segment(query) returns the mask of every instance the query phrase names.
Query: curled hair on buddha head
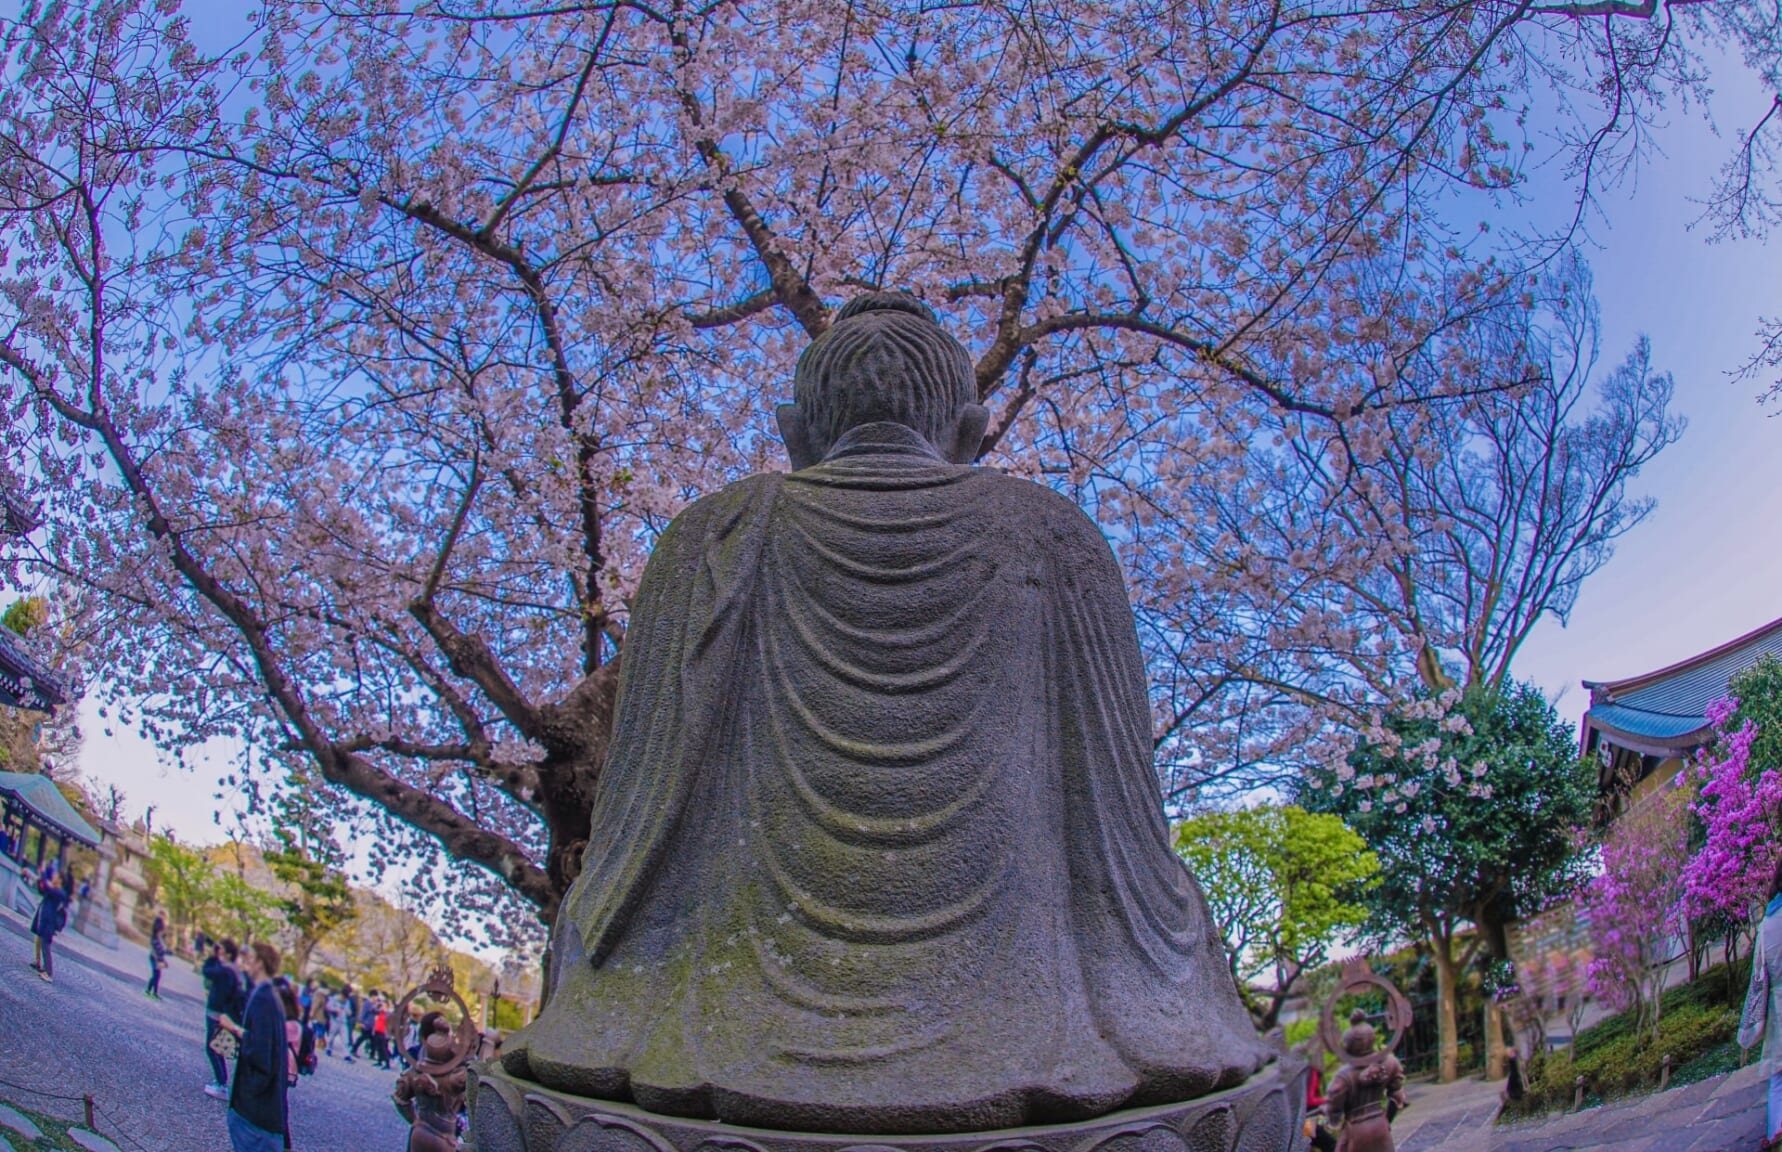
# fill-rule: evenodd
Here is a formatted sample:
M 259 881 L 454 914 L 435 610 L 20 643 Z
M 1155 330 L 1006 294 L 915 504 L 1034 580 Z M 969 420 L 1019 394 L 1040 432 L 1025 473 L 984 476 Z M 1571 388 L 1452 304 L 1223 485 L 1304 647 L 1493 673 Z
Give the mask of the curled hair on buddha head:
M 833 325 L 801 354 L 795 371 L 794 398 L 803 414 L 816 456 L 821 456 L 848 430 L 866 423 L 889 422 L 910 427 L 938 446 L 944 446 L 962 409 L 976 401 L 975 375 L 970 357 L 963 345 L 942 328 L 931 309 L 911 295 L 900 292 L 873 292 L 852 299 L 839 311 Z

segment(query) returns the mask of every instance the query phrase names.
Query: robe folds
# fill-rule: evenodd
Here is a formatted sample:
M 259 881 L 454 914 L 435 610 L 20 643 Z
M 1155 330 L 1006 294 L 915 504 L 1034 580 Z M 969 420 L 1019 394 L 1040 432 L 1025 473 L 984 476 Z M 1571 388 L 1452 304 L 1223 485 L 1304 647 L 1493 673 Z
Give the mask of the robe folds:
M 660 537 L 632 608 L 610 755 L 599 784 L 588 851 L 553 933 L 552 997 L 538 1020 L 510 1041 L 507 1068 L 550 1087 L 670 1114 L 780 1129 L 869 1133 L 974 1131 L 1087 1118 L 1123 1107 L 1183 1100 L 1241 1083 L 1271 1058 L 1240 1004 L 1198 886 L 1170 848 L 1153 768 L 1146 680 L 1122 577 L 1105 539 L 1079 508 L 1043 487 L 990 470 L 950 465 L 906 428 L 870 424 L 847 434 L 822 463 L 795 473 L 752 476 L 690 506 Z

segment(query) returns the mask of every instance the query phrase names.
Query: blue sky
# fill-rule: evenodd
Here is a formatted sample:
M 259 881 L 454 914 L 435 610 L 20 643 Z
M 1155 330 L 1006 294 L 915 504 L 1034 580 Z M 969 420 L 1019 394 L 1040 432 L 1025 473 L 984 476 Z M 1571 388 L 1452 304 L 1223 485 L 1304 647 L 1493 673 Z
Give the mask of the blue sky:
M 1715 107 L 1727 135 L 1714 136 L 1696 114 L 1677 112 L 1655 139 L 1661 151 L 1641 166 L 1637 181 L 1606 193 L 1588 245 L 1603 322 L 1602 367 L 1618 363 L 1641 332 L 1651 338 L 1655 362 L 1676 377 L 1676 407 L 1690 422 L 1685 436 L 1644 471 L 1634 489 L 1659 500 L 1653 515 L 1624 539 L 1610 563 L 1583 587 L 1568 626 L 1543 620 L 1518 658 L 1517 674 L 1542 686 L 1568 720 L 1577 721 L 1588 701 L 1580 679 L 1612 679 L 1648 671 L 1730 639 L 1782 614 L 1782 424 L 1754 402 L 1769 379 L 1735 379 L 1734 372 L 1756 350 L 1755 330 L 1762 316 L 1782 316 L 1782 240 L 1711 243 L 1706 226 L 1692 227 L 1735 132 L 1760 116 L 1769 99 L 1748 76 L 1718 69 Z M 157 827 L 172 827 L 185 839 L 218 840 L 234 822 L 215 823 L 215 780 L 227 767 L 223 750 L 191 771 L 171 767 L 147 741 L 116 727 L 108 736 L 91 700 L 81 706 L 87 736 L 80 767 L 102 785 L 115 782 L 128 793 L 133 812 L 155 803 Z M 1537 217 L 1570 215 L 1569 203 L 1536 201 L 1519 209 Z
M 1656 511 L 1621 542 L 1613 559 L 1583 587 L 1567 627 L 1545 619 L 1518 657 L 1517 672 L 1543 686 L 1568 719 L 1577 720 L 1588 703 L 1581 679 L 1613 679 L 1657 669 L 1782 616 L 1782 422 L 1755 398 L 1775 376 L 1737 379 L 1734 373 L 1759 347 L 1754 333 L 1762 316 L 1782 316 L 1782 239 L 1711 242 L 1699 205 L 1730 148 L 1727 134 L 1716 138 L 1697 117 L 1680 115 L 1657 139 L 1665 153 L 1644 166 L 1636 184 L 1605 197 L 1605 219 L 1592 224 L 1591 258 L 1604 326 L 1603 361 L 1617 363 L 1641 332 L 1651 338 L 1655 362 L 1676 377 L 1676 408 L 1690 421 L 1685 435 L 1641 473 L 1634 490 L 1658 499 Z M 1753 122 L 1770 100 L 1747 76 L 1722 73 L 1715 105 L 1725 134 Z

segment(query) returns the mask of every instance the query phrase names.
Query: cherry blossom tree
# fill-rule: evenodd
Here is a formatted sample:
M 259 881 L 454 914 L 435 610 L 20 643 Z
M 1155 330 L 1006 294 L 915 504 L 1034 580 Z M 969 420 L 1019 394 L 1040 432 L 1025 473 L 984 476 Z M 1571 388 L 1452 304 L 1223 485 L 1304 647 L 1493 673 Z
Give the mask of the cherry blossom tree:
M 1336 813 L 1360 835 L 1380 861 L 1380 883 L 1368 893 L 1370 935 L 1382 940 L 1408 939 L 1426 942 L 1436 973 L 1439 1076 L 1446 1083 L 1458 1075 L 1457 989 L 1475 955 L 1507 956 L 1506 925 L 1570 894 L 1581 879 L 1583 860 L 1573 848 L 1574 831 L 1587 823 L 1594 798 L 1594 774 L 1579 756 L 1573 736 L 1537 687 L 1510 681 L 1501 689 L 1475 688 L 1449 709 L 1393 717 L 1397 740 L 1380 748 L 1366 741 L 1330 774 L 1312 773 L 1303 785 L 1299 801 L 1311 810 Z M 1486 1017 L 1488 1050 L 1502 1042 L 1496 1010 L 1490 1007 Z
M 1104 525 L 1129 568 L 1153 665 L 1161 757 L 1190 783 L 1246 772 L 1318 730 L 1307 684 L 1387 681 L 1408 640 L 1351 610 L 1377 544 L 1373 529 L 1281 487 L 1253 458 L 1283 432 L 1341 446 L 1337 492 L 1413 412 L 1530 386 L 1523 362 L 1430 373 L 1457 331 L 1500 309 L 1524 272 L 1442 223 L 1462 192 L 1514 196 L 1529 158 L 1570 163 L 1580 206 L 1639 153 L 1643 128 L 1671 96 L 1700 92 L 1699 53 L 1735 44 L 1761 71 L 1782 51 L 1760 3 L 1386 5 L 1069 3 L 1062 7 L 769 4 L 267 4 L 240 46 L 199 50 L 175 3 L 110 0 L 87 9 L 29 4 L 0 30 L 0 396 L 9 408 L 5 455 L 48 521 L 7 563 L 82 585 L 92 670 L 153 736 L 175 746 L 220 734 L 312 762 L 324 781 L 385 822 L 379 837 L 440 848 L 490 900 L 520 900 L 548 918 L 578 869 L 624 649 L 625 605 L 655 535 L 684 503 L 745 472 L 778 464 L 763 413 L 788 387 L 792 357 L 858 288 L 903 287 L 939 306 L 974 350 L 979 396 L 995 413 L 982 458 L 1070 493 Z M 1316 520 L 1315 547 L 1278 555 L 1271 517 Z M 1527 135 L 1519 121 L 1537 89 L 1556 131 Z M 1237 513 L 1208 492 L 1254 494 Z
M 1543 616 L 1565 621 L 1583 582 L 1609 560 L 1617 540 L 1644 520 L 1654 503 L 1628 491 L 1641 469 L 1682 434 L 1683 421 L 1671 412 L 1672 379 L 1654 368 L 1644 339 L 1608 372 L 1601 372 L 1600 322 L 1589 267 L 1569 248 L 1546 268 L 1504 286 L 1467 315 L 1445 319 L 1399 371 L 1407 376 L 1474 383 L 1476 393 L 1459 400 L 1395 407 L 1366 424 L 1313 422 L 1287 412 L 1268 422 L 1274 441 L 1249 454 L 1249 483 L 1206 485 L 1225 525 L 1242 528 L 1251 546 L 1241 555 L 1304 637 L 1324 631 L 1326 649 L 1358 655 L 1294 667 L 1278 648 L 1250 677 L 1316 703 L 1343 723 L 1317 747 L 1334 764 L 1361 740 L 1377 750 L 1393 742 L 1388 713 L 1418 713 L 1450 693 L 1496 692 L 1508 682 L 1515 656 Z M 1385 332 L 1417 304 L 1392 300 L 1392 270 L 1373 267 L 1357 281 L 1355 295 L 1378 301 L 1375 343 L 1361 359 L 1387 354 Z M 1514 390 L 1493 390 L 1483 385 L 1506 376 L 1522 381 Z M 1330 641 L 1340 628 L 1348 630 L 1347 646 Z

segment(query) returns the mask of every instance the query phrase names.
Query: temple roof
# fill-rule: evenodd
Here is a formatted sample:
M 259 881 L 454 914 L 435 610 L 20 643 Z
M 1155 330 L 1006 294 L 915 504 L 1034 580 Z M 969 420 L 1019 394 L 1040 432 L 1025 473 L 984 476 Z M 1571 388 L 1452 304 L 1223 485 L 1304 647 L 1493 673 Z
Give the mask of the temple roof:
M 1728 694 L 1730 679 L 1766 655 L 1782 660 L 1782 618 L 1727 643 L 1677 663 L 1640 676 L 1613 681 L 1583 681 L 1593 700 L 1584 718 L 1586 747 L 1591 743 L 1592 730 L 1601 732 L 1613 743 L 1643 753 L 1662 756 L 1679 755 L 1703 744 L 1711 733 L 1705 715 L 1709 703 Z
M 12 537 L 23 536 L 36 528 L 41 523 L 38 513 L 8 490 L 4 484 L 0 484 L 0 537 Z
M 0 795 L 10 796 L 32 812 L 39 821 L 77 841 L 96 848 L 100 843 L 101 836 L 78 812 L 49 777 L 37 774 L 0 772 Z
M 68 690 L 61 678 L 34 655 L 22 638 L 4 626 L 0 626 L 0 705 L 50 712 L 67 702 Z

